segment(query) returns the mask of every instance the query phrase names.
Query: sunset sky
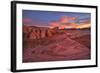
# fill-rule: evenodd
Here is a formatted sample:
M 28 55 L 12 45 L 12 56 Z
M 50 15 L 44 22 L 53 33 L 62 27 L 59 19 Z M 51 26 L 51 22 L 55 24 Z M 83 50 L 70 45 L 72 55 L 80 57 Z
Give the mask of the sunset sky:
M 83 13 L 69 12 L 61 12 L 47 11 L 42 11 L 28 10 L 23 10 L 23 22 L 24 24 L 35 25 L 41 25 L 46 26 L 51 25 L 48 23 L 55 22 L 60 22 L 58 21 L 65 23 L 63 22 L 68 23 L 73 22 L 74 23 L 78 23 L 86 21 L 90 21 L 91 17 L 91 14 L 89 13 Z

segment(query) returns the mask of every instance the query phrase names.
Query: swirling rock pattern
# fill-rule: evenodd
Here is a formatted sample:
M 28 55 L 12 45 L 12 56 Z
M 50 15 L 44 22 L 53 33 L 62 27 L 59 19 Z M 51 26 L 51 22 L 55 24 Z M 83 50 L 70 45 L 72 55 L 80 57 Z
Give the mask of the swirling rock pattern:
M 52 29 L 41 27 L 25 26 L 23 29 L 24 37 L 23 56 L 23 62 L 35 62 L 52 61 L 60 61 L 65 60 L 63 61 L 68 60 L 79 60 L 90 59 L 91 54 L 90 35 L 90 29 L 86 29 L 76 30 L 77 29 L 71 30 L 72 29 L 68 30 L 64 30 Z

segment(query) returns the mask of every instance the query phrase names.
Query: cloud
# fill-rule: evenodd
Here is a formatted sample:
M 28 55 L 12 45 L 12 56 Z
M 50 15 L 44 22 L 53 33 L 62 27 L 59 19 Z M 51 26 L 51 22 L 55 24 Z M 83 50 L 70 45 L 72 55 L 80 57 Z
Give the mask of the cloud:
M 48 27 L 47 24 L 40 20 L 39 18 L 37 19 L 33 18 L 35 19 L 31 18 L 33 19 L 29 18 L 23 18 L 23 23 L 24 25 L 33 26 L 44 27 Z
M 78 18 L 74 17 L 62 16 L 59 21 L 61 23 L 68 23 L 73 20 L 76 20 Z
M 28 18 L 23 18 L 23 22 L 24 24 L 28 24 L 32 23 L 32 19 Z
M 86 24 L 91 23 L 91 21 L 89 20 L 84 20 L 82 21 L 81 22 L 81 23 Z
M 71 29 L 75 28 L 73 29 L 82 28 L 90 28 L 90 21 L 86 21 L 80 24 L 73 22 L 69 22 L 72 21 L 77 20 L 77 17 L 72 17 L 62 16 L 59 20 L 50 22 L 49 25 L 50 23 L 51 28 L 58 27 L 59 29 L 70 28 L 70 29 L 73 28 Z M 63 25 L 62 26 L 62 24 L 63 24 Z
M 60 20 L 50 22 L 49 25 L 50 23 L 51 27 L 62 27 L 60 28 L 64 27 L 66 27 L 60 23 L 67 23 L 65 24 L 70 23 L 71 20 L 76 20 L 78 18 L 74 17 L 62 16 L 62 17 L 58 19 Z
M 62 16 L 59 20 L 59 22 L 64 23 L 68 23 L 69 21 L 68 17 L 66 16 Z
M 58 26 L 59 24 L 59 22 L 57 21 L 53 21 L 49 23 L 51 26 Z

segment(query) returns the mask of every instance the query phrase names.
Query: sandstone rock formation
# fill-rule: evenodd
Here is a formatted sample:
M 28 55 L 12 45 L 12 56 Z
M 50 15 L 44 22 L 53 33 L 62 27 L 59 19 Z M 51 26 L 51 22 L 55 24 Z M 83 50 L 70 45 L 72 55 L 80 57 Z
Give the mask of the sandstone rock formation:
M 24 40 L 30 40 L 39 39 L 51 37 L 57 33 L 57 30 L 56 32 L 57 29 L 53 29 L 42 27 L 28 26 L 23 26 L 23 27 Z

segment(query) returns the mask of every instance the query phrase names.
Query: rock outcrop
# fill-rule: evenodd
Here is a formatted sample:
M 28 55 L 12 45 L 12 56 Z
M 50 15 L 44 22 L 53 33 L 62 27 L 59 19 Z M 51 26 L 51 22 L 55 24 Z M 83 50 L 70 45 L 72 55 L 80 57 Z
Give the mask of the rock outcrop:
M 25 24 L 23 28 L 24 40 L 29 40 L 40 39 L 44 38 L 51 37 L 57 33 L 57 30 L 56 32 L 57 29 L 52 29 L 44 27 L 40 27 L 30 26 L 25 26 Z

